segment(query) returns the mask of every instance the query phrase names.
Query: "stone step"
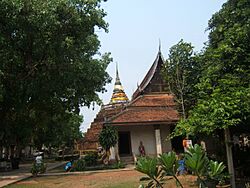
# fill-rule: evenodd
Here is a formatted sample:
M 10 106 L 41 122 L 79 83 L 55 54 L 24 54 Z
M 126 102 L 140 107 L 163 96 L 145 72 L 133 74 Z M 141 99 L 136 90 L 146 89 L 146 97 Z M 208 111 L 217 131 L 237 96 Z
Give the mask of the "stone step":
M 124 157 L 120 157 L 120 160 L 125 164 L 134 164 L 134 160 L 133 156 L 122 156 Z

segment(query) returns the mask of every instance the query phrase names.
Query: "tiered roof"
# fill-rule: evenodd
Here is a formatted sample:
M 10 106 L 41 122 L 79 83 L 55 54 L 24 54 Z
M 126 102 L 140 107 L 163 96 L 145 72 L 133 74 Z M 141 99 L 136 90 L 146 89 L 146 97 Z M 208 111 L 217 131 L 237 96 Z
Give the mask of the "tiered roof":
M 176 122 L 179 118 L 177 110 L 175 109 L 175 105 L 174 100 L 172 95 L 166 94 L 148 94 L 146 95 L 142 95 L 133 101 L 128 105 L 127 105 L 126 109 L 122 111 L 118 114 L 110 119 L 110 122 L 114 125 L 132 125 L 165 124 L 172 124 Z
M 156 58 L 153 64 L 147 73 L 143 80 L 134 93 L 132 97 L 132 101 L 118 114 L 109 119 L 109 123 L 119 126 L 134 125 L 140 125 L 169 124 L 173 124 L 178 121 L 179 117 L 176 108 L 173 95 L 169 94 L 166 89 L 167 88 L 163 78 L 161 72 L 164 62 L 161 52 L 160 47 L 156 57 Z
M 162 79 L 161 71 L 164 63 L 164 59 L 161 52 L 160 47 L 155 60 L 151 67 L 147 73 L 143 80 L 134 93 L 132 97 L 132 99 L 135 99 L 140 95 L 154 93 L 159 93 L 166 92 L 166 85 L 163 78 Z

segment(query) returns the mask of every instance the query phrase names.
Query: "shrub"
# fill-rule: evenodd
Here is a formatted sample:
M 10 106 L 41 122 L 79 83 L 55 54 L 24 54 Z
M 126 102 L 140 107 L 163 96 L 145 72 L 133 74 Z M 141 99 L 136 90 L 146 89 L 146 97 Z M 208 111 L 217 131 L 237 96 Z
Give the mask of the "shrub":
M 119 161 L 111 166 L 113 167 L 111 168 L 118 169 L 125 168 L 125 164 L 123 162 Z
M 228 179 L 224 172 L 225 166 L 222 162 L 220 163 L 216 161 L 209 160 L 205 152 L 202 147 L 196 144 L 195 146 L 190 148 L 185 154 L 185 165 L 192 173 L 198 177 L 199 187 L 207 187 L 206 183 L 214 183 L 214 181 L 210 182 L 210 180 L 216 180 L 221 182 L 219 183 L 223 183 L 223 180 Z M 176 156 L 174 152 L 168 152 L 170 153 L 160 155 L 158 158 L 154 158 L 144 157 L 138 159 L 136 166 L 136 170 L 145 174 L 149 177 L 142 179 L 144 180 L 148 180 L 148 183 L 146 187 L 163 187 L 164 181 L 164 176 L 172 176 L 175 178 L 177 186 L 183 187 L 176 174 L 178 166 L 177 160 Z M 207 186 L 210 187 L 215 187 L 215 183 L 213 186 Z M 143 185 L 140 186 L 143 187 Z
M 84 159 L 80 159 L 75 162 L 74 163 L 73 167 L 73 171 L 84 171 L 86 166 L 85 160 Z
M 136 166 L 136 170 L 145 174 L 148 176 L 148 183 L 146 187 L 155 187 L 159 188 L 159 187 L 163 188 L 164 180 L 163 181 L 164 175 L 162 172 L 162 168 L 158 165 L 158 159 L 156 158 L 142 157 L 138 159 Z
M 84 158 L 86 166 L 93 166 L 97 164 L 98 157 L 98 153 L 96 152 L 91 152 L 87 154 Z
M 43 162 L 40 164 L 38 164 L 34 162 L 31 169 L 31 173 L 34 175 L 37 175 L 39 173 L 45 173 L 47 167 Z

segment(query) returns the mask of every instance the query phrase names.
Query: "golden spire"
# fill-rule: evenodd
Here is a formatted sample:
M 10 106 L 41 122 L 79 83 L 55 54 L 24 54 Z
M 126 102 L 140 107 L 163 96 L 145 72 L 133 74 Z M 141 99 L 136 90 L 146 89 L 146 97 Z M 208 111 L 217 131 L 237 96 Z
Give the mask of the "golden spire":
M 128 102 L 128 98 L 125 93 L 121 83 L 120 80 L 118 71 L 118 67 L 116 63 L 116 78 L 114 87 L 112 97 L 110 103 L 111 104 L 120 103 L 124 103 Z

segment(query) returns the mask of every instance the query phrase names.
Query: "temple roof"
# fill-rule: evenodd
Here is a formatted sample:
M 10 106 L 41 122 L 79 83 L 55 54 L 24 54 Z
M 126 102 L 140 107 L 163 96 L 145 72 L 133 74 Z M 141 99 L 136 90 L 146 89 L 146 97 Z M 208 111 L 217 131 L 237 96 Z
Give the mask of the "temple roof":
M 152 95 L 142 95 L 127 105 L 125 110 L 122 111 L 113 117 L 109 120 L 109 123 L 116 125 L 128 125 L 132 124 L 134 125 L 157 124 L 171 124 L 174 122 L 178 121 L 179 117 L 177 110 L 175 109 L 175 105 L 173 96 L 168 94 L 156 94 Z
M 148 92 L 152 92 L 152 88 L 148 89 L 150 87 L 152 87 L 154 81 L 155 83 L 154 87 L 157 86 L 162 86 L 160 89 L 160 87 L 155 90 L 162 93 L 164 89 L 164 82 L 161 76 L 161 71 L 164 61 L 161 51 L 160 46 L 155 60 L 153 64 L 147 73 L 143 80 L 134 93 L 132 97 L 132 99 L 134 99 L 138 97 L 138 96 Z M 149 89 L 148 90 L 148 91 L 145 90 Z
M 145 107 L 172 107 L 176 106 L 176 105 L 174 101 L 173 95 L 165 94 L 151 94 L 147 95 L 142 95 L 137 98 L 131 102 L 130 106 Z
M 129 100 L 126 94 L 125 93 L 119 77 L 118 68 L 116 65 L 116 78 L 115 82 L 112 96 L 110 102 L 110 104 L 125 103 L 127 103 Z

